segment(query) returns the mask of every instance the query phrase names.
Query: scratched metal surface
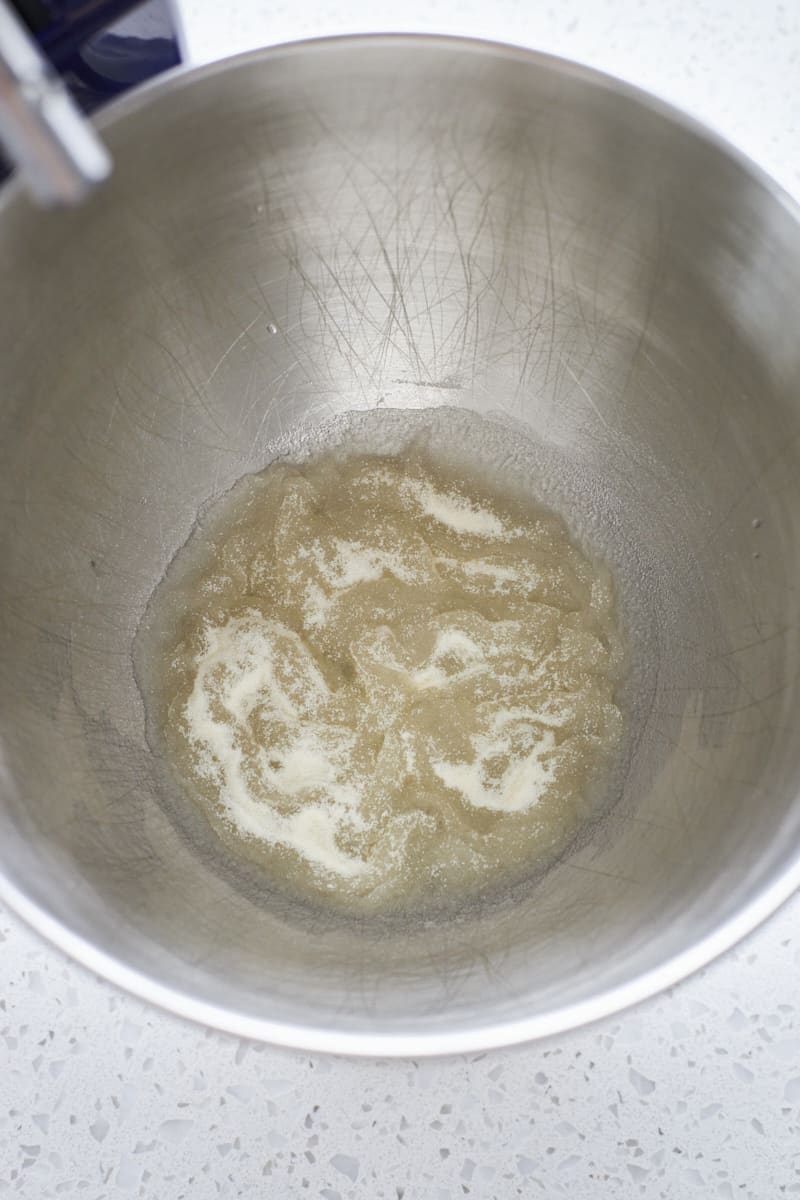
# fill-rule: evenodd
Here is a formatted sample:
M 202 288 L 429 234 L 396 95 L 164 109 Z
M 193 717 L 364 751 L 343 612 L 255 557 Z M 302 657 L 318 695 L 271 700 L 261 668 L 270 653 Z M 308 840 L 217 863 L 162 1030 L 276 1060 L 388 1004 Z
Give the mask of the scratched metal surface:
M 795 215 L 765 184 L 697 132 L 599 79 L 523 55 L 454 44 L 395 41 L 336 45 L 257 56 L 174 87 L 168 109 L 135 98 L 105 128 L 118 167 L 113 184 L 82 211 L 41 226 L 18 201 L 8 204 L 0 231 L 0 395 L 0 655 L 0 708 L 6 799 L 0 817 L 0 859 L 7 878 L 76 954 L 149 997 L 239 1032 L 316 1046 L 371 1050 L 466 1048 L 555 1030 L 617 1006 L 695 965 L 757 918 L 757 897 L 789 892 L 798 838 L 798 518 L 800 514 L 800 363 L 792 311 L 800 285 L 800 236 Z M 378 934 L 294 915 L 177 814 L 147 744 L 130 648 L 150 592 L 205 502 L 268 459 L 276 438 L 355 406 L 445 404 L 469 406 L 522 424 L 549 452 L 549 492 L 601 539 L 618 572 L 631 620 L 637 675 L 629 762 L 619 803 L 588 844 L 559 864 L 531 894 L 447 928 L 404 928 Z M 699 951 L 657 978 L 651 972 L 695 945 Z

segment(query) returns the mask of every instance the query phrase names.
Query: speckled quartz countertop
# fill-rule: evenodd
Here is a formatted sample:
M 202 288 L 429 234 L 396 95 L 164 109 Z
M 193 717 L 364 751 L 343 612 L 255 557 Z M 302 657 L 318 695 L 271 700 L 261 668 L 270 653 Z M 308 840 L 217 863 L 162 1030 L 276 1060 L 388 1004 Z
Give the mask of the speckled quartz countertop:
M 241 1196 L 335 1200 L 502 1200 L 518 1196 L 593 1198 L 630 1197 L 776 1200 L 800 1193 L 800 899 L 796 899 L 745 943 L 692 980 L 634 1010 L 568 1036 L 505 1052 L 431 1062 L 369 1062 L 304 1056 L 241 1041 L 176 1020 L 119 992 L 47 947 L 10 914 L 0 912 L 0 1193 L 36 1200 L 71 1195 L 97 1200 L 126 1196 L 170 1200 Z M 513 41 L 572 57 L 628 78 L 689 110 L 738 144 L 794 194 L 800 196 L 800 8 L 794 0 L 566 0 L 550 5 L 540 0 L 226 0 L 186 0 L 183 6 L 191 52 L 199 60 L 294 37 L 380 29 L 441 31 Z

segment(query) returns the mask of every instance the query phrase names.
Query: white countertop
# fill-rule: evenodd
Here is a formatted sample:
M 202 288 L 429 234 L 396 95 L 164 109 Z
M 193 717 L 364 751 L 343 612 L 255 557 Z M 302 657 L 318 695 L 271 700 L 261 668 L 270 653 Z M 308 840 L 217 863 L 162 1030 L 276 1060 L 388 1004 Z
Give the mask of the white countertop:
M 615 1018 L 546 1043 L 481 1056 L 430 1062 L 370 1062 L 302 1056 L 206 1031 L 135 1001 L 62 957 L 8 914 L 0 912 L 0 1196 L 196 1200 L 217 1197 L 342 1200 L 504 1200 L 519 1196 L 591 1200 L 621 1197 L 779 1200 L 800 1192 L 800 899 L 796 899 L 738 949 L 669 993 Z M 672 0 L 395 0 L 183 0 L 189 45 L 198 60 L 294 37 L 383 29 L 459 33 L 527 44 L 597 66 L 650 89 L 716 127 L 800 198 L 800 6 L 792 0 Z

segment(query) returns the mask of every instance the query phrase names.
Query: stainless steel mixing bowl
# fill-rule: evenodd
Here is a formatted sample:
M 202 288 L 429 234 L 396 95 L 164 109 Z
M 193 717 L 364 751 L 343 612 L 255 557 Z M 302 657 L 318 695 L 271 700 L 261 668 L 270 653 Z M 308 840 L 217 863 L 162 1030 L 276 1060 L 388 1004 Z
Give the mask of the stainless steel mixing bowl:
M 79 212 L 42 217 L 12 188 L 0 213 L 0 683 L 2 895 L 37 928 L 95 970 L 165 1007 L 236 1033 L 309 1048 L 385 1055 L 475 1049 L 561 1031 L 653 993 L 709 960 L 760 921 L 800 883 L 800 621 L 800 226 L 796 209 L 756 169 L 695 125 L 625 85 L 561 62 L 494 45 L 403 37 L 341 40 L 273 49 L 167 80 L 115 108 L 102 124 L 117 167 L 113 182 Z M 268 460 L 276 437 L 347 408 L 467 405 L 527 431 L 549 454 L 548 494 L 594 537 L 615 566 L 632 633 L 631 743 L 618 803 L 534 888 L 450 922 L 362 928 L 294 911 L 225 854 L 169 788 L 144 736 L 144 713 L 130 647 L 150 593 L 205 502 Z

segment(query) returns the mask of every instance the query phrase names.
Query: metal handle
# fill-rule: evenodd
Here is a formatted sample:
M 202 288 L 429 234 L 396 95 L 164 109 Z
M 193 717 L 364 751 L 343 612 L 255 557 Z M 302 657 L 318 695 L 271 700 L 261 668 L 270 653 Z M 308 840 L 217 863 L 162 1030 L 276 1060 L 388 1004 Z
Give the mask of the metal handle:
M 0 0 L 0 141 L 12 162 L 22 173 L 35 200 L 46 206 L 73 204 L 84 198 L 88 191 L 108 177 L 112 168 L 111 159 L 91 125 L 80 112 L 58 76 L 40 52 L 14 13 Z

